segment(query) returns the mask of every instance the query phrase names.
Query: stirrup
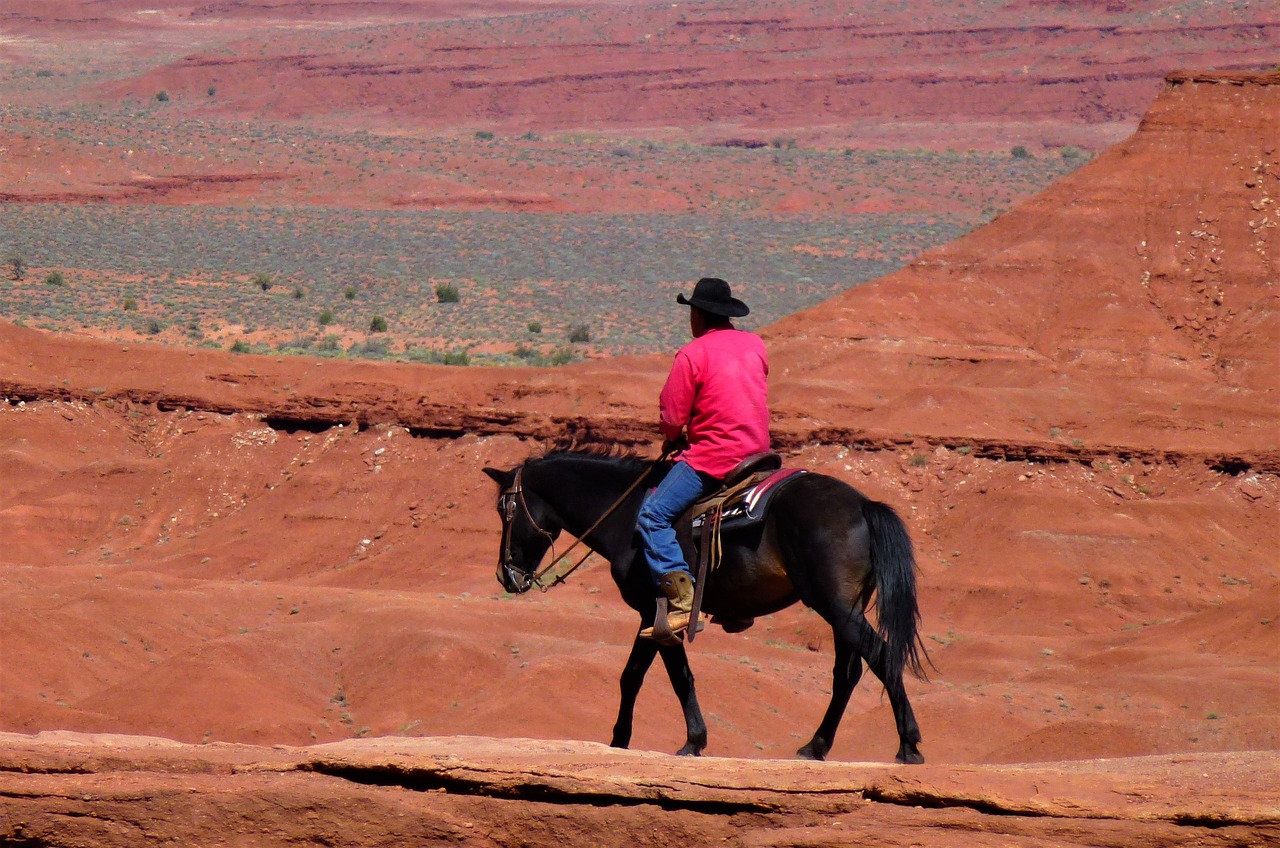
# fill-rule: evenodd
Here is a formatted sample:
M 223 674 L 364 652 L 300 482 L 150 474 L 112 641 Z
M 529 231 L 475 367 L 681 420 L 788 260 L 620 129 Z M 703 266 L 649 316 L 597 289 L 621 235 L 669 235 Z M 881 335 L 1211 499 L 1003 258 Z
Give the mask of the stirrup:
M 668 598 L 659 596 L 656 600 L 656 607 L 655 620 L 652 626 L 643 628 L 637 633 L 637 638 L 652 639 L 663 645 L 671 646 L 678 645 L 687 637 L 687 625 L 678 631 L 673 631 L 670 626 L 668 616 Z M 694 632 L 701 632 L 704 627 L 704 622 L 698 621 Z

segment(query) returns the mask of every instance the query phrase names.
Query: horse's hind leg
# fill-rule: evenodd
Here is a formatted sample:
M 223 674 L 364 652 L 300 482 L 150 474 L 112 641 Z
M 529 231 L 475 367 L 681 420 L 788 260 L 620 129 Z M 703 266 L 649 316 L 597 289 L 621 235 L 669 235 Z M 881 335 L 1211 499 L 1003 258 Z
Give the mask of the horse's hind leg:
M 887 644 L 869 623 L 861 612 L 846 608 L 841 612 L 819 610 L 832 626 L 836 647 L 836 660 L 833 678 L 832 699 L 822 722 L 810 743 L 797 751 L 800 757 L 823 759 L 829 751 L 853 690 L 861 677 L 863 657 L 874 674 L 883 682 L 893 711 L 900 744 L 895 760 L 902 763 L 923 763 L 924 759 L 918 748 L 921 735 L 903 683 L 901 670 L 892 680 L 887 667 Z
M 676 754 L 683 755 L 699 756 L 707 743 L 707 728 L 697 701 L 693 676 L 684 647 L 683 643 L 669 646 L 660 646 L 659 650 L 675 693 L 680 701 L 686 724 L 687 738 L 686 743 Z
M 819 727 L 810 741 L 797 752 L 800 757 L 815 760 L 824 760 L 831 747 L 837 730 L 852 693 L 862 675 L 862 659 L 848 640 L 837 632 L 835 642 L 835 659 L 833 675 L 832 697 Z
M 621 696 L 619 710 L 610 745 L 616 748 L 629 748 L 632 734 L 635 703 L 645 677 L 658 651 L 658 644 L 653 640 L 636 638 L 619 682 Z
M 881 680 L 889 697 L 901 745 L 895 758 L 900 763 L 919 764 L 925 761 L 918 748 L 922 737 L 905 689 L 903 671 L 900 667 L 894 675 L 889 674 L 888 645 L 861 613 L 856 613 L 849 623 L 849 628 L 857 632 L 859 648 L 873 673 Z

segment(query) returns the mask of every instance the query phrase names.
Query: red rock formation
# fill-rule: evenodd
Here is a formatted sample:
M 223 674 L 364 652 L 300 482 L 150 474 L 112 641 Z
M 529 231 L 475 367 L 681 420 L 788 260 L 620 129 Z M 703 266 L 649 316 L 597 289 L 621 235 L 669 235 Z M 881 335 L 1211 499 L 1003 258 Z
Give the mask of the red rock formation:
M 956 846 L 997 835 L 1042 844 L 1261 844 L 1280 836 L 1273 801 L 1276 719 L 1277 349 L 1274 199 L 1280 196 L 1280 77 L 1231 74 L 1175 74 L 1135 136 L 1025 206 L 896 274 L 769 327 L 779 438 L 790 463 L 842 477 L 903 512 L 917 541 L 924 633 L 938 671 L 932 684 L 910 684 L 932 765 L 918 771 L 777 763 L 678 763 L 582 746 L 399 738 L 470 736 L 605 740 L 612 717 L 616 677 L 635 627 L 598 564 L 547 596 L 504 599 L 491 582 L 497 539 L 492 487 L 479 468 L 517 463 L 542 438 L 569 428 L 603 439 L 645 444 L 665 357 L 599 361 L 549 372 L 326 362 L 96 343 L 0 325 L 0 538 L 0 729 L 26 734 L 56 729 L 269 745 L 380 737 L 297 751 L 27 735 L 0 739 L 0 839 L 41 844 L 124 844 L 142 837 L 246 845 L 310 839 L 344 845 L 393 841 L 557 844 L 656 843 L 668 827 L 688 841 L 852 845 L 890 837 Z M 737 637 L 708 631 L 692 658 L 715 755 L 786 758 L 818 721 L 830 663 L 830 636 L 812 615 L 789 609 Z M 893 738 L 887 705 L 867 680 L 852 701 L 833 758 L 888 760 Z M 635 746 L 672 750 L 682 729 L 663 683 L 655 677 L 642 695 Z

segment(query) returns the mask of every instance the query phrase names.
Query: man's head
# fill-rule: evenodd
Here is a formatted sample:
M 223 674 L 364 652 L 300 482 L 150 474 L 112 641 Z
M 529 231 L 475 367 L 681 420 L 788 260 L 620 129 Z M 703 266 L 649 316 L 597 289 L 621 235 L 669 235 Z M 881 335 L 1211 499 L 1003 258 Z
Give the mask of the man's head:
M 732 297 L 730 285 L 720 278 L 703 277 L 698 281 L 691 296 L 687 298 L 682 294 L 677 294 L 677 302 L 691 307 L 690 320 L 691 331 L 694 337 L 699 337 L 709 329 L 725 326 L 731 326 L 731 319 L 749 314 L 749 308 L 742 301 Z

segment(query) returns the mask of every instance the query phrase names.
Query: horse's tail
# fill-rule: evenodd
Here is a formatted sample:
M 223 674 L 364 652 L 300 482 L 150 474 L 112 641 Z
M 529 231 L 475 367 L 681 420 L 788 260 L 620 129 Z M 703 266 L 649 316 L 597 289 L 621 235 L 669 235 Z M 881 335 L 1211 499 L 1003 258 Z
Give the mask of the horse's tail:
M 919 612 L 916 589 L 916 567 L 913 546 L 905 524 L 891 506 L 868 499 L 861 508 L 870 532 L 871 561 L 876 580 L 877 629 L 888 644 L 888 671 L 892 678 L 900 676 L 907 669 L 920 680 L 928 680 L 924 664 L 929 661 L 927 652 L 918 635 Z

